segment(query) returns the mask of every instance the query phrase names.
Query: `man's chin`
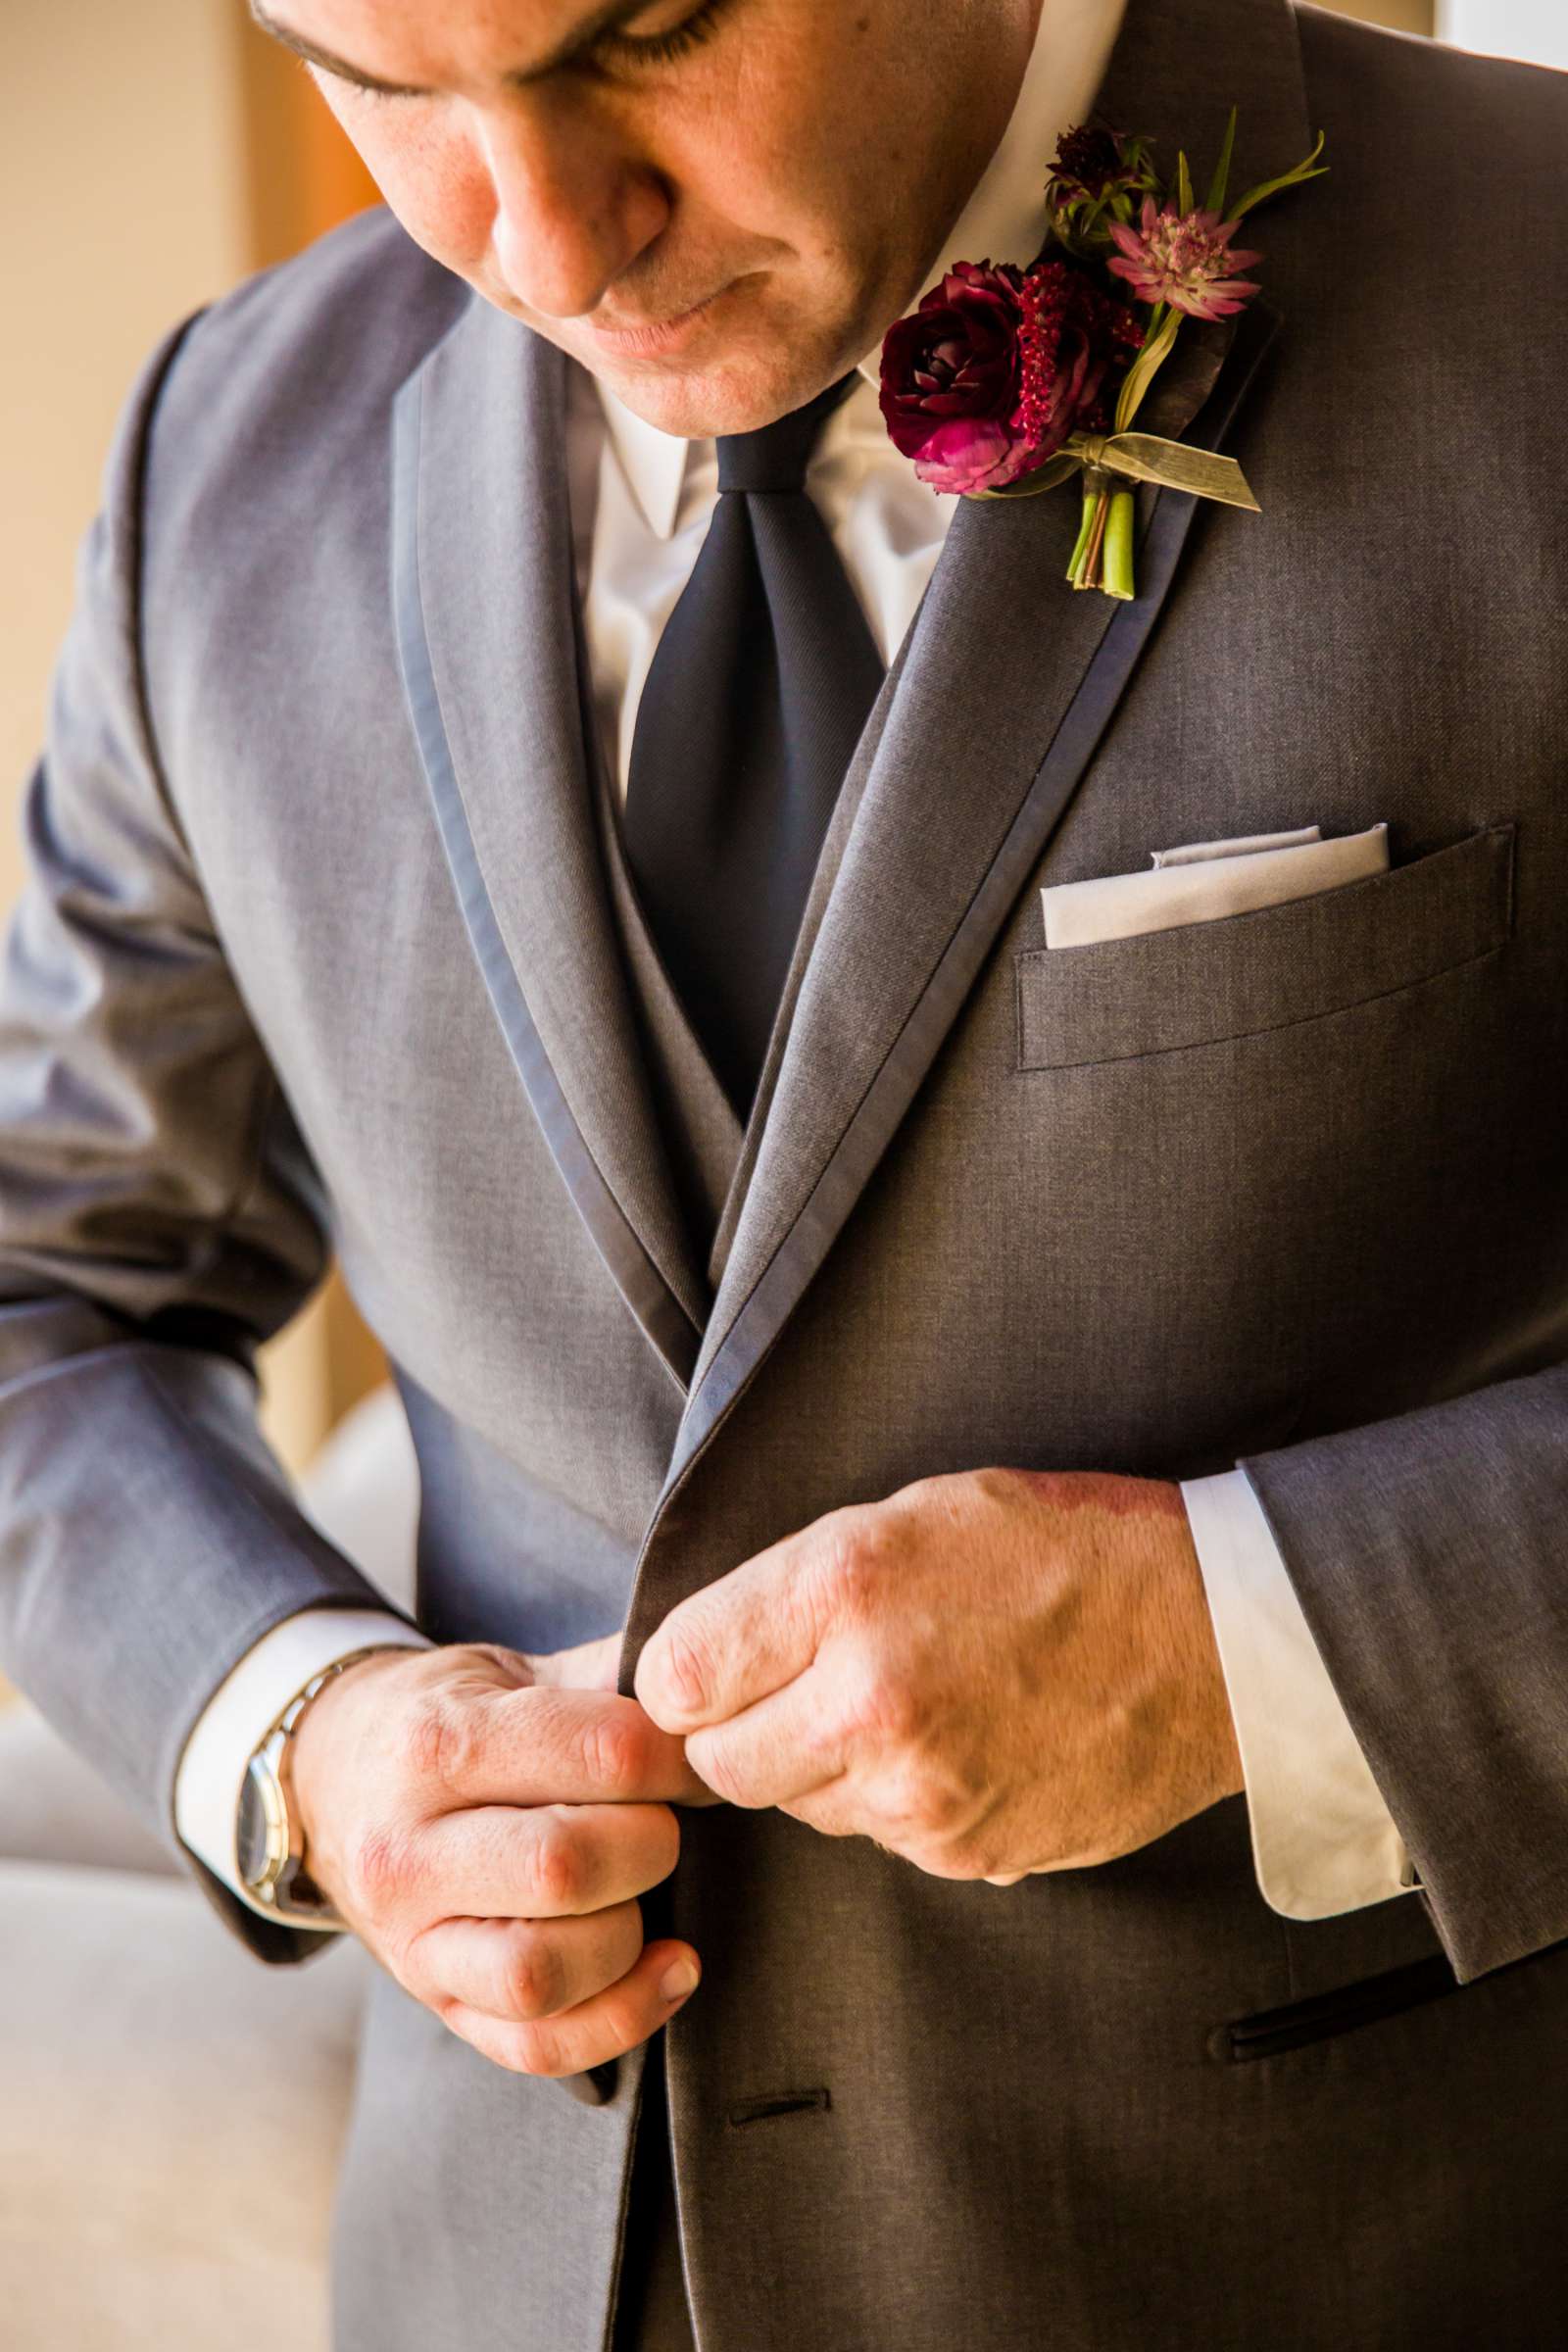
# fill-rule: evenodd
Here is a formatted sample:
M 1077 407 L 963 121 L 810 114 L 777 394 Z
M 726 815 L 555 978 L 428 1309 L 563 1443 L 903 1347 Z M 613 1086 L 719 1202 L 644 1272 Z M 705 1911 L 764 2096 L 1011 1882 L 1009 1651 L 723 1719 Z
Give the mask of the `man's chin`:
M 685 370 L 622 369 L 589 362 L 593 371 L 634 415 L 670 435 L 690 439 L 744 433 L 762 428 L 814 398 L 846 370 L 828 361 L 812 372 L 804 372 L 798 365 L 787 370 L 722 365 Z
M 691 349 L 642 354 L 607 350 L 597 339 L 573 336 L 567 348 L 635 415 L 666 433 L 688 439 L 742 433 L 761 428 L 812 399 L 853 366 L 820 336 L 803 337 L 780 328 L 740 345 L 717 334 L 697 339 Z

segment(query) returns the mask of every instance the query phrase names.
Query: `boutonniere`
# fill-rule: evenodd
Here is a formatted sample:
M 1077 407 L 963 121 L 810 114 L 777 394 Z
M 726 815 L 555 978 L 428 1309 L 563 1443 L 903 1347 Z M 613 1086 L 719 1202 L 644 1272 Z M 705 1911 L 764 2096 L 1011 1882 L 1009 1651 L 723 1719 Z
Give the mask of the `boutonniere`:
M 1321 173 L 1322 135 L 1302 163 L 1252 189 L 1225 212 L 1237 114 L 1233 108 L 1219 159 L 1202 205 L 1197 206 L 1185 152 L 1168 185 L 1156 174 L 1147 138 L 1081 126 L 1062 137 L 1046 187 L 1048 242 L 1033 267 L 961 263 L 884 339 L 880 406 L 894 443 L 935 490 L 970 497 L 1029 496 L 1082 475 L 1083 518 L 1067 574 L 1073 585 L 1128 600 L 1134 594 L 1132 483 L 1148 480 L 1256 512 L 1258 506 L 1235 461 L 1131 426 L 1185 325 L 1219 342 L 1193 374 L 1206 385 L 1216 374 L 1230 321 L 1259 287 L 1243 273 L 1263 257 L 1232 244 L 1244 216 L 1270 196 Z

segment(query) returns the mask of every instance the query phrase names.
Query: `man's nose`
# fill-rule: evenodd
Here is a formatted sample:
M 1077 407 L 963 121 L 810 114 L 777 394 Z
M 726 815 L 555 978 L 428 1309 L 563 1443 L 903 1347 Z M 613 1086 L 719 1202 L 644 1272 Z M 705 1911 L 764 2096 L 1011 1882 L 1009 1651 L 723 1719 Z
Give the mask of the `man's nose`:
M 527 308 L 553 318 L 568 319 L 592 311 L 610 286 L 661 233 L 669 217 L 670 201 L 658 176 L 603 125 L 589 121 L 584 110 L 547 112 L 543 105 L 518 107 L 485 123 L 482 139 L 496 203 L 493 235 L 497 259 L 508 287 Z

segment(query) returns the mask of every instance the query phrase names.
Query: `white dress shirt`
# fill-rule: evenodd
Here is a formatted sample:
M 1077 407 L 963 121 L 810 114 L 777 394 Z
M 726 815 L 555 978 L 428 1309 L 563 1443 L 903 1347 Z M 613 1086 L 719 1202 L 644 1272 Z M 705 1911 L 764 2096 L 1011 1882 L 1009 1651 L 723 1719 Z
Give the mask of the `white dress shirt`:
M 1404 1848 L 1330 1684 L 1260 1507 L 1245 1473 L 1237 1469 L 1182 1486 L 1241 1749 L 1257 1879 L 1266 1902 L 1289 1917 L 1315 1918 L 1384 1899 L 1413 1884 Z M 636 710 L 661 633 L 693 568 L 718 496 L 714 442 L 685 442 L 644 422 L 583 369 L 572 368 L 566 461 L 596 713 L 612 773 L 624 794 Z M 877 405 L 877 352 L 861 362 L 861 379 L 827 424 L 807 476 L 885 661 L 891 663 L 937 563 L 956 502 L 927 489 L 888 439 Z M 249 1758 L 297 1690 L 326 1664 L 373 1641 L 423 1641 L 391 1614 L 324 1609 L 286 1619 L 251 1649 L 220 1686 L 192 1732 L 178 1766 L 174 1812 L 181 1840 L 245 1900 L 236 1863 L 238 1796 Z M 1087 116 L 1120 21 L 1124 0 L 1049 0 L 1010 123 L 926 283 L 933 286 L 956 259 L 1029 262 L 1044 240 L 1042 186 L 1059 132 Z

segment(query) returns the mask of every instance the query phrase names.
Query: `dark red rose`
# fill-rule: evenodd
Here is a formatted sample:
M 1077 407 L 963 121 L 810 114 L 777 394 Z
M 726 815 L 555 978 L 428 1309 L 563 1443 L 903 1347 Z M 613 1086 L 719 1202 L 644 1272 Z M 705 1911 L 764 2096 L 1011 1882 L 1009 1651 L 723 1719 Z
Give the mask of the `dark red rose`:
M 1062 261 L 1048 261 L 1025 274 L 1010 266 L 958 264 L 910 317 L 895 324 L 883 344 L 881 407 L 891 436 L 923 480 L 939 491 L 961 495 L 1004 488 L 1048 461 L 1074 430 L 1102 423 L 1102 401 L 1124 372 L 1144 334 L 1128 306 L 1103 294 L 1082 270 Z
M 1035 462 L 1019 416 L 1022 273 L 1011 266 L 957 264 L 911 316 L 894 324 L 883 344 L 880 406 L 894 444 L 914 463 L 918 476 L 939 491 L 960 494 L 1003 487 Z

